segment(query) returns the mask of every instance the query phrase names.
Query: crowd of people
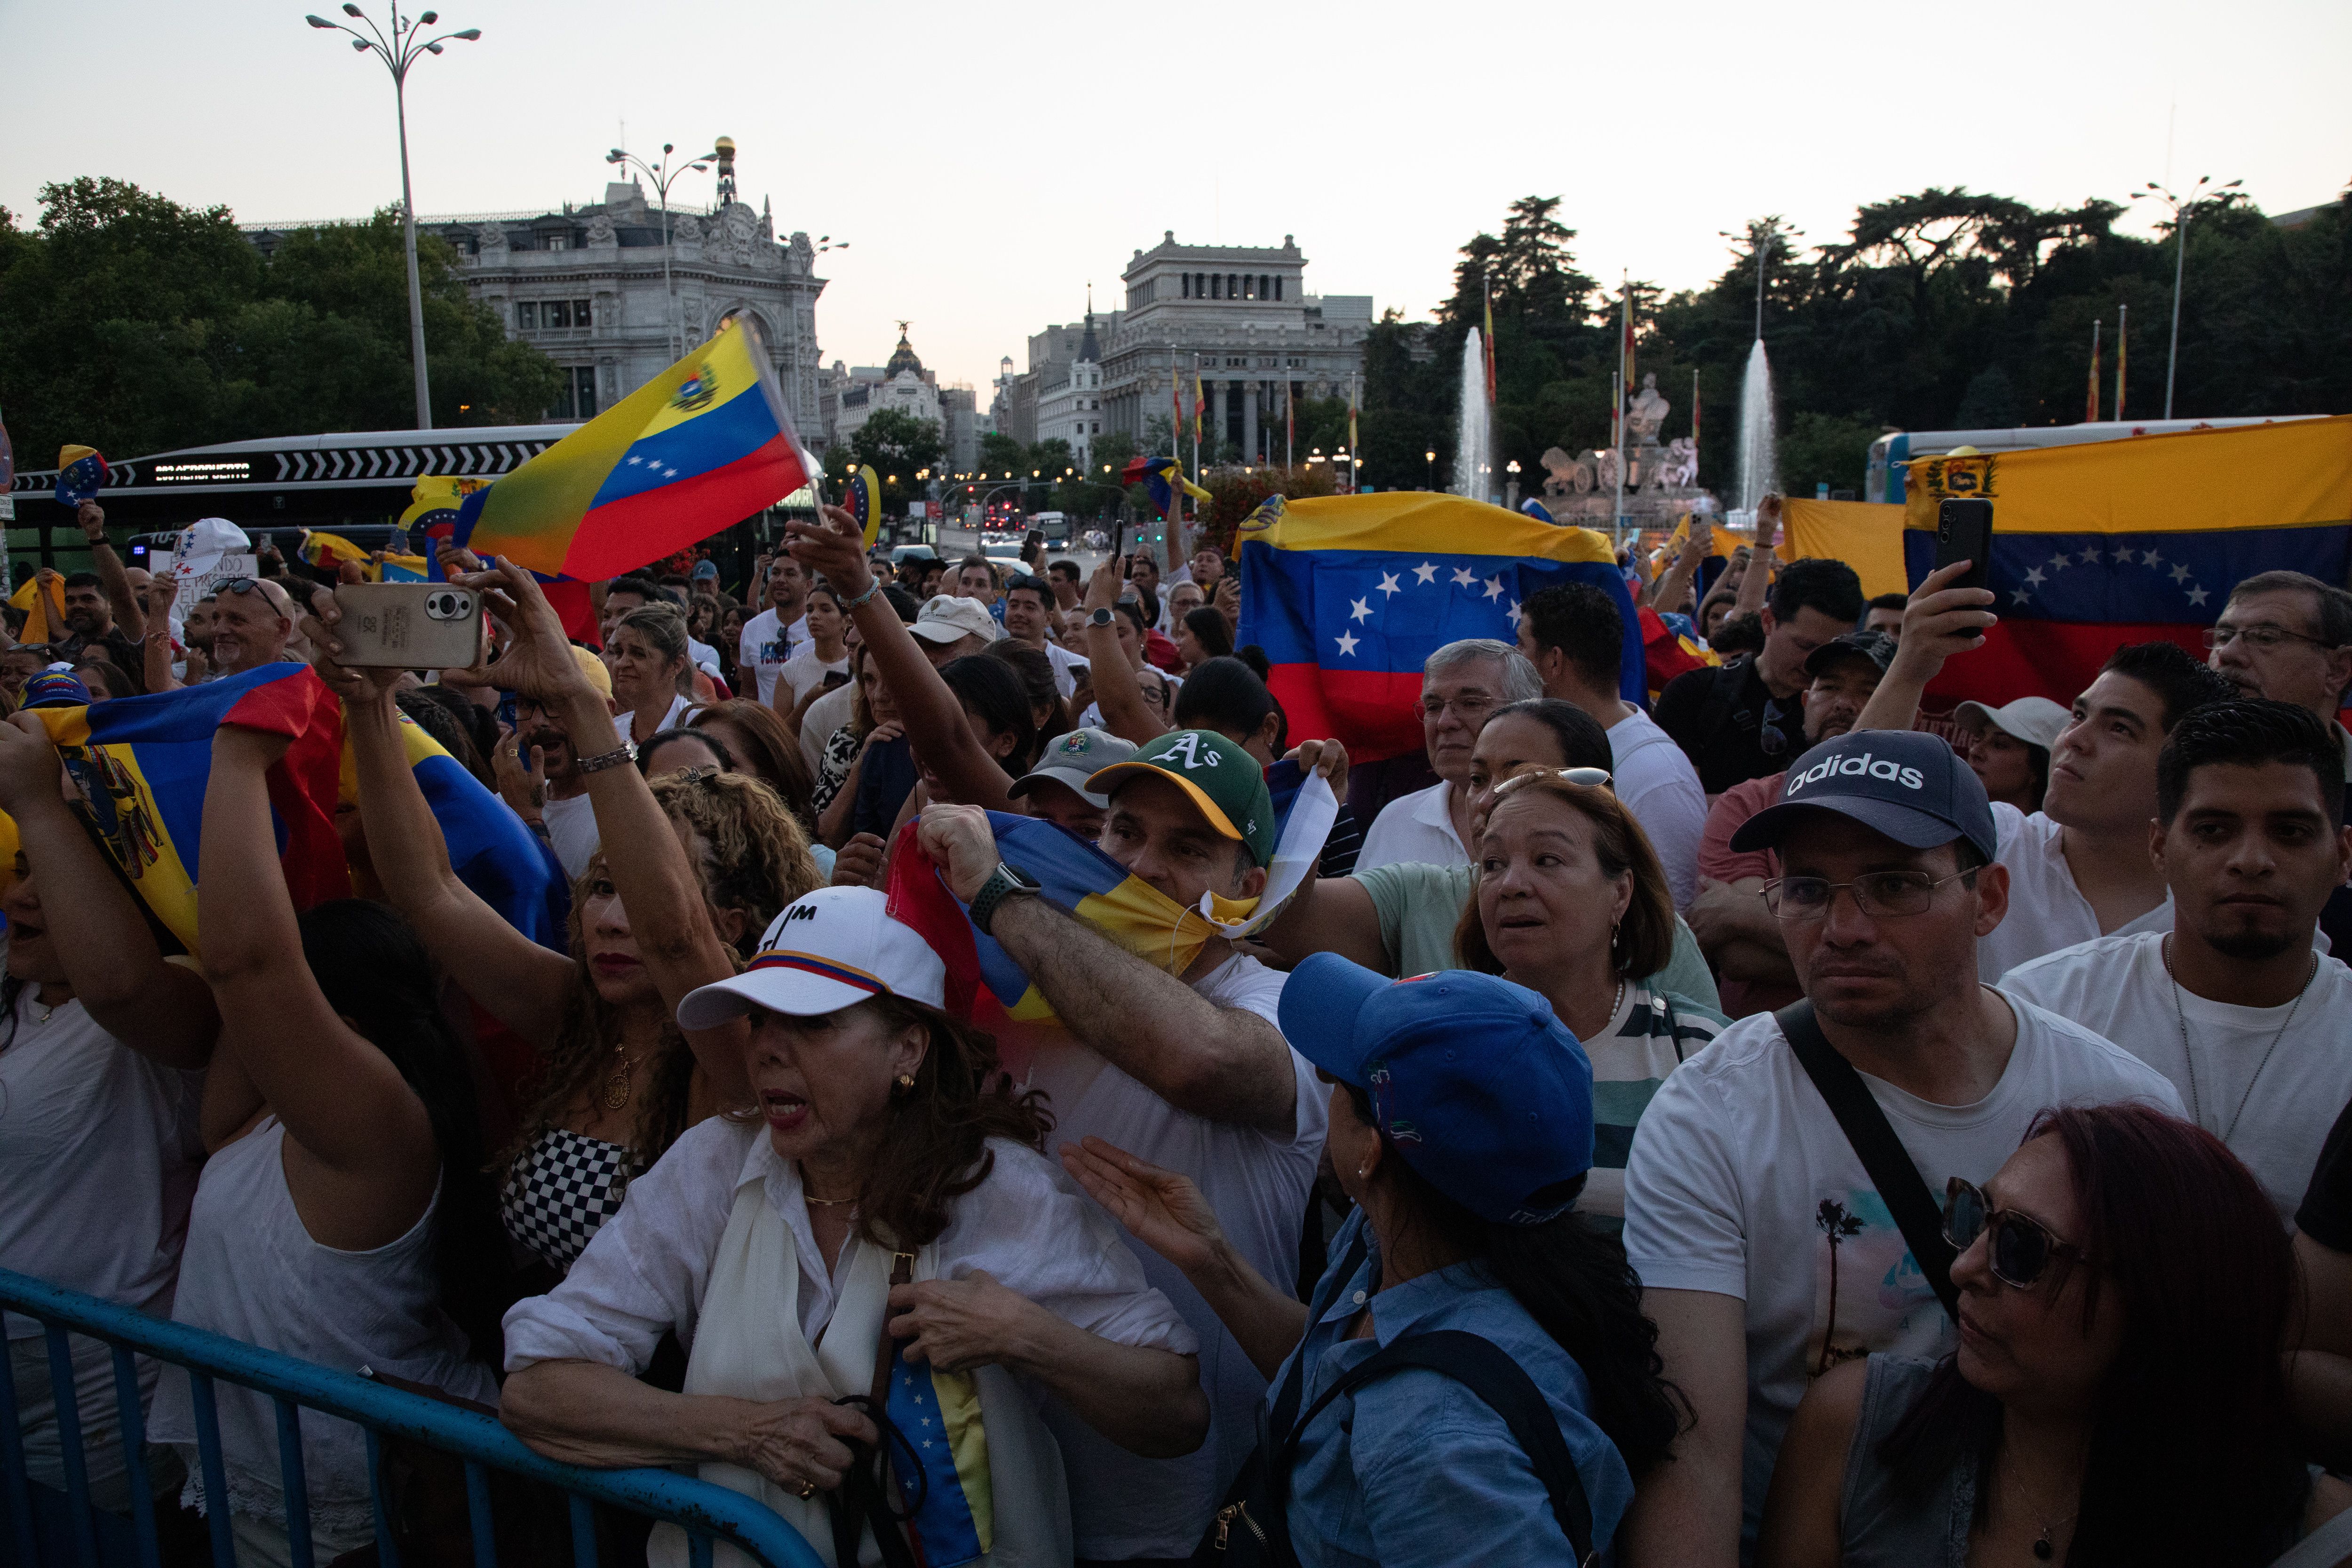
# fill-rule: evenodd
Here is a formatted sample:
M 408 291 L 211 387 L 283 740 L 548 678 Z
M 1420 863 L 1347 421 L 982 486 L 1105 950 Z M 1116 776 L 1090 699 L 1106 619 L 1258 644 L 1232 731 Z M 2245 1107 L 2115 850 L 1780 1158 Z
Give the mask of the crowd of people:
M 1705 530 L 1629 591 L 1717 661 L 1628 701 L 1622 601 L 1588 585 L 1530 594 L 1507 640 L 1464 639 L 1429 654 L 1416 702 L 1423 754 L 1356 768 L 1334 737 L 1297 733 L 1240 627 L 1239 565 L 1206 545 L 1169 574 L 1145 552 L 1086 569 L 1028 539 L 1019 565 L 867 551 L 847 513 L 794 521 L 732 596 L 714 562 L 598 584 L 572 630 L 529 573 L 444 546 L 440 565 L 486 605 L 483 657 L 464 669 L 346 666 L 336 586 L 277 559 L 190 605 L 115 558 L 95 505 L 81 511 L 95 568 L 51 582 L 70 636 L 0 650 L 1 808 L 15 824 L 0 1037 L 0 1266 L 276 1352 L 474 1403 L 554 1459 L 681 1468 L 763 1501 L 832 1562 L 1685 1564 L 2352 1563 L 2352 911 L 2350 593 L 2285 571 L 2238 583 L 2198 658 L 2171 641 L 2120 646 L 2080 694 L 1921 714 L 1926 689 L 1995 618 L 1955 566 L 1877 600 L 1836 560 L 1777 560 L 1771 522 L 1712 581 Z M 270 793 L 287 737 L 226 724 L 214 735 L 195 878 L 200 953 L 172 939 L 95 840 L 39 710 L 196 686 L 304 662 L 341 703 L 355 897 L 299 909 L 279 865 Z M 202 1474 L 189 1379 L 141 1360 L 151 1500 L 131 1497 L 105 1347 L 81 1339 L 54 1380 L 37 1323 L 6 1319 L 29 1476 L 62 1487 L 69 1389 L 95 1507 L 229 1513 L 241 1562 L 296 1562 L 270 1401 L 220 1385 L 221 1490 Z M 466 881 L 411 762 L 418 727 L 528 830 L 572 897 L 562 947 L 534 942 Z M 374 1538 L 370 1448 L 352 1424 L 305 1414 L 301 1473 L 318 1561 Z M 1045 820 L 1127 875 L 1117 931 L 1044 891 L 1006 816 Z M 1295 889 L 1274 883 L 1285 804 L 1320 779 L 1338 808 Z M 969 936 L 924 923 L 909 879 L 943 886 Z M 971 954 L 1029 988 L 988 1012 Z M 682 1540 L 640 1524 L 625 1552 L 683 1563 Z

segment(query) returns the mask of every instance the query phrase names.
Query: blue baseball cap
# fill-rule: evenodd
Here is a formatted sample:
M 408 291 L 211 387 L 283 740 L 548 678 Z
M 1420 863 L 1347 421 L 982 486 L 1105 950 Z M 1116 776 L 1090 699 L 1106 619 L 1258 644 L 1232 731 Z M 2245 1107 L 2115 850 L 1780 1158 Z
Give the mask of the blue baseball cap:
M 1774 848 L 1801 812 L 1824 810 L 1845 816 L 1906 847 L 1925 849 L 1966 837 L 1990 863 L 1999 856 L 1998 829 L 1981 781 L 1940 736 L 1920 731 L 1853 731 L 1806 751 L 1786 772 L 1779 802 L 1748 818 L 1731 837 L 1731 848 L 1741 852 Z
M 1594 1142 L 1592 1070 L 1584 1049 L 1539 994 L 1493 975 L 1454 969 L 1394 982 L 1332 952 L 1311 954 L 1291 972 L 1279 1005 L 1279 1026 L 1295 1048 L 1328 1076 L 1366 1092 L 1379 1130 L 1414 1171 L 1447 1196 L 1489 1221 L 1532 1226 L 1555 1218 L 1572 1205 L 1559 1189 L 1591 1168 Z

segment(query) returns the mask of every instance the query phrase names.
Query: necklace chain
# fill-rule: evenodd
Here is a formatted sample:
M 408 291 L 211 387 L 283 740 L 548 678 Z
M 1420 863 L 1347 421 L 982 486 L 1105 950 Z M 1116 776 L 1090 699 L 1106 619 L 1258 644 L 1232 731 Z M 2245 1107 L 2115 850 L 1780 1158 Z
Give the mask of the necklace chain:
M 2255 1086 L 2299 1010 L 2300 1005 L 2318 972 L 2317 953 L 2314 952 L 2306 976 L 2278 1030 L 2273 1034 L 2225 1128 L 2210 1128 L 2227 1146 L 2244 1111 Z M 2177 1020 L 2188 1070 L 2191 1120 L 2203 1127 L 2200 1093 L 2180 985 L 2173 969 L 2170 935 L 2166 936 L 2160 949 L 2168 977 L 2171 985 Z

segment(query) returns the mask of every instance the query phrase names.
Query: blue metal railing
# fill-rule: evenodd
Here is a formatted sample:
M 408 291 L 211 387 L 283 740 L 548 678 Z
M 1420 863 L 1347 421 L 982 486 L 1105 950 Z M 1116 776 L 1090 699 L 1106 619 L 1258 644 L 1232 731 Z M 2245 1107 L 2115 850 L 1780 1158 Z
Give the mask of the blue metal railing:
M 7 1357 L 0 1355 L 0 1561 L 46 1568 L 52 1561 L 95 1568 L 101 1563 L 97 1520 L 91 1508 L 68 1338 L 76 1332 L 110 1346 L 136 1564 L 156 1568 L 161 1559 L 143 1453 L 145 1438 L 134 1352 L 168 1363 L 164 1375 L 190 1375 L 214 1564 L 226 1568 L 236 1563 L 214 1389 L 215 1379 L 259 1391 L 274 1401 L 292 1559 L 297 1568 L 312 1566 L 298 1408 L 353 1420 L 366 1430 L 380 1568 L 402 1568 L 382 1492 L 379 1440 L 387 1436 L 410 1439 L 462 1458 L 477 1568 L 498 1563 L 488 1471 L 497 1469 L 552 1485 L 567 1494 L 575 1565 L 599 1568 L 592 1500 L 677 1524 L 687 1532 L 691 1568 L 711 1568 L 714 1540 L 726 1540 L 770 1568 L 820 1568 L 821 1560 L 796 1530 L 757 1500 L 722 1487 L 661 1469 L 589 1470 L 537 1455 L 488 1416 L 73 1292 L 34 1278 L 0 1270 L 0 1306 L 43 1324 L 56 1405 L 71 1540 L 68 1557 L 45 1557 L 37 1539 L 13 1373 Z

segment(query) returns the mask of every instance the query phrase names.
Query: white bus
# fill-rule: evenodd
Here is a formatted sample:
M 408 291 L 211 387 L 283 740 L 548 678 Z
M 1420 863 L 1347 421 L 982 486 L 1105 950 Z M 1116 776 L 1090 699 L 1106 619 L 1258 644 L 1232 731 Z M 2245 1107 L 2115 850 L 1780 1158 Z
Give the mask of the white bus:
M 1942 455 L 1962 446 L 1994 453 L 2112 440 L 2137 436 L 2278 422 L 2263 416 L 2202 419 L 2090 422 L 2052 426 L 1924 432 L 1892 432 L 1878 438 L 1870 447 L 1864 498 L 1865 501 L 1902 503 L 1906 499 L 1906 463 L 1915 458 Z M 2322 416 L 2285 416 L 2281 420 L 2318 417 Z

